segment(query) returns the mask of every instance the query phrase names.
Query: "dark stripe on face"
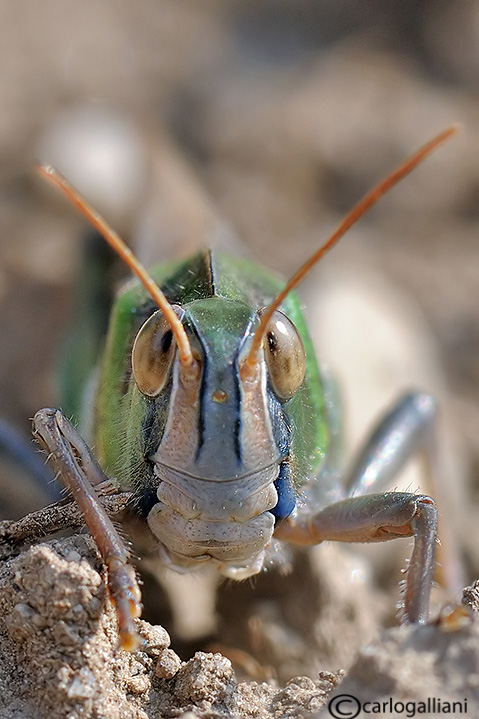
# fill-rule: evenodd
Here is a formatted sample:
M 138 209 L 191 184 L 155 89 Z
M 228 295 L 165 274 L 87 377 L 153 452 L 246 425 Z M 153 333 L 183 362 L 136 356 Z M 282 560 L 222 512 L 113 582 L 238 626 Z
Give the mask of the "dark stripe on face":
M 211 401 L 211 396 L 214 390 L 208 386 L 208 378 L 210 361 L 208 357 L 204 356 L 203 364 L 202 383 L 200 391 L 200 405 L 198 415 L 198 444 L 195 459 L 198 460 L 205 441 L 205 415 L 208 411 Z M 234 453 L 239 465 L 242 463 L 241 430 L 241 399 L 239 375 L 235 369 L 233 376 L 234 410 L 234 418 L 231 429 L 233 433 L 233 441 Z M 221 437 L 217 439 L 221 442 Z
M 239 464 L 241 464 L 243 460 L 241 441 L 240 437 L 241 431 L 241 402 L 240 379 L 237 364 L 235 363 L 234 383 L 235 395 L 235 401 L 236 413 L 234 425 L 234 441 L 235 453 Z
M 206 378 L 208 367 L 208 359 L 205 352 L 203 350 L 203 365 L 200 392 L 200 405 L 198 413 L 198 442 L 195 456 L 195 460 L 198 461 L 201 450 L 204 444 L 204 440 L 205 424 L 204 420 L 206 391 Z

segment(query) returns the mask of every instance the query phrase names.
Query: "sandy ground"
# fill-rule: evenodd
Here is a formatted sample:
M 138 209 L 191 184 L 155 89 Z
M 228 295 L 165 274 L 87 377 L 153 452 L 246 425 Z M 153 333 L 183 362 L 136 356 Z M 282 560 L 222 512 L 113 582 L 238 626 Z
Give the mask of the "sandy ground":
M 73 288 L 81 253 L 82 222 L 35 178 L 31 168 L 36 157 L 56 162 L 148 260 L 160 260 L 180 248 L 183 253 L 219 238 L 247 253 L 286 275 L 310 254 L 347 208 L 392 166 L 450 122 L 462 121 L 464 132 L 393 192 L 353 231 L 305 284 L 303 294 L 320 354 L 340 380 L 345 403 L 345 446 L 355 448 L 376 415 L 403 389 L 418 385 L 440 399 L 442 466 L 449 482 L 442 488 L 441 517 L 467 585 L 479 576 L 477 532 L 479 386 L 477 289 L 479 285 L 478 201 L 478 2 L 419 2 L 413 10 L 399 2 L 368 4 L 367 10 L 353 2 L 177 0 L 136 3 L 44 0 L 40 16 L 25 0 L 0 5 L 0 333 L 0 417 L 27 439 L 35 410 L 58 403 L 54 364 L 74 312 Z M 223 716 L 317 716 L 343 670 L 348 672 L 339 690 L 367 701 L 379 698 L 468 697 L 470 714 L 478 702 L 477 627 L 466 616 L 419 629 L 394 627 L 399 577 L 410 546 L 366 548 L 360 553 L 333 546 L 294 555 L 289 576 L 270 573 L 243 585 L 220 587 L 207 636 L 188 635 L 172 605 L 173 588 L 164 593 L 150 578 L 154 568 L 143 566 L 146 620 L 167 626 L 174 650 L 186 661 L 197 651 L 220 651 L 234 662 L 235 679 L 226 658 L 198 655 L 180 666 L 162 631 L 143 625 L 148 647 L 134 656 L 115 652 L 114 616 L 105 601 L 101 569 L 87 536 L 36 548 L 1 563 L 1 717 L 10 717 Z M 1 518 L 17 517 L 46 503 L 41 491 L 5 457 L 0 469 Z M 432 602 L 435 617 L 448 594 L 438 589 Z M 416 473 L 402 480 L 415 490 L 422 482 Z
M 375 642 L 369 642 L 360 649 L 347 673 L 322 671 L 315 678 L 295 677 L 280 688 L 277 681 L 237 682 L 230 660 L 222 654 L 198 652 L 185 663 L 169 648 L 170 638 L 164 629 L 139 619 L 138 628 L 145 645 L 133 654 L 117 649 L 116 619 L 110 603 L 106 603 L 103 579 L 92 541 L 88 537 L 76 536 L 71 539 L 39 545 L 3 564 L 0 576 L 0 668 L 0 715 L 3 719 L 101 717 L 105 719 L 145 719 L 149 717 L 217 718 L 222 717 L 256 717 L 273 718 L 329 716 L 324 706 L 329 702 L 331 716 L 340 699 L 364 703 L 367 717 L 367 702 L 398 706 L 398 711 L 383 711 L 383 716 L 401 716 L 401 702 L 409 707 L 437 699 L 444 707 L 448 701 L 472 712 L 477 711 L 479 695 L 479 620 L 465 607 L 444 611 L 436 623 L 421 627 L 397 627 L 383 632 Z M 468 605 L 477 609 L 479 592 L 471 587 L 467 596 Z M 340 634 L 343 630 L 340 617 L 334 626 Z M 429 710 L 427 716 L 436 716 L 436 712 Z

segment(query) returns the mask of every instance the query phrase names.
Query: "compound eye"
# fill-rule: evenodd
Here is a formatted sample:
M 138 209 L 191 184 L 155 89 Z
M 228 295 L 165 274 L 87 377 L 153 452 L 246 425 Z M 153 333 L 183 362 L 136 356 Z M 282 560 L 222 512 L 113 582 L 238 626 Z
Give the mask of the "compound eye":
M 291 398 L 303 383 L 306 367 L 306 360 L 304 346 L 300 336 L 293 323 L 278 309 L 273 315 L 267 328 L 265 340 L 265 356 L 272 388 L 279 399 L 285 401 Z
M 132 368 L 135 381 L 138 388 L 143 394 L 152 397 L 157 396 L 165 386 L 169 377 L 172 362 L 176 352 L 176 341 L 170 326 L 160 309 L 147 319 L 138 332 L 132 349 Z M 172 307 L 180 317 L 184 310 L 177 306 Z

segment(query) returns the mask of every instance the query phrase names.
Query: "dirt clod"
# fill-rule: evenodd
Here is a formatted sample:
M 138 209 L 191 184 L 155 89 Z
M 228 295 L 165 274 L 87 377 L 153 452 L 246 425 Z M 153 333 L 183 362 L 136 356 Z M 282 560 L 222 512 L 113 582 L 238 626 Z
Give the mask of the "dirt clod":
M 225 717 L 287 717 L 302 716 L 321 707 L 335 682 L 335 675 L 324 675 L 318 683 L 304 677 L 293 680 L 282 690 L 274 684 L 237 683 L 230 660 L 219 653 L 198 652 L 187 662 L 182 662 L 169 645 L 169 636 L 163 628 L 139 619 L 138 629 L 145 642 L 142 648 L 133 654 L 117 649 L 116 617 L 105 591 L 101 569 L 92 540 L 84 535 L 36 546 L 3 564 L 0 570 L 0 714 L 2 719 L 17 719 L 21 716 L 55 719 L 97 718 L 110 719 L 144 719 L 161 716 L 199 717 L 203 719 Z

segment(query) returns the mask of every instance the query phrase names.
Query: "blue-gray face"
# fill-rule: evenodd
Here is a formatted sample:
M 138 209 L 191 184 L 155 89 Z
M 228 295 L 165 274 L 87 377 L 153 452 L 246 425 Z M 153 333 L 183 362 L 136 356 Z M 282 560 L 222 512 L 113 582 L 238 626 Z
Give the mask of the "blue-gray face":
M 213 499 L 212 483 L 228 485 L 216 499 L 224 510 L 231 504 L 228 515 L 236 517 L 246 509 L 248 495 L 264 491 L 273 482 L 277 495 L 274 504 L 268 495 L 267 504 L 277 518 L 287 517 L 295 506 L 295 492 L 289 467 L 291 428 L 286 405 L 279 399 L 276 385 L 283 375 L 289 378 L 287 361 L 291 353 L 279 351 L 282 332 L 290 343 L 290 336 L 282 329 L 289 320 L 281 314 L 272 322 L 266 352 L 254 366 L 254 372 L 243 372 L 241 363 L 245 361 L 259 314 L 246 302 L 216 296 L 190 302 L 184 307 L 175 309 L 187 332 L 196 361 L 191 369 L 182 365 L 176 356 L 176 346 L 172 341 L 172 332 L 161 312 L 156 312 L 145 322 L 136 339 L 132 359 L 135 379 L 139 389 L 155 401 L 146 401 L 142 436 L 145 440 L 144 453 L 153 466 L 156 477 L 190 497 L 193 517 L 200 499 L 202 505 Z M 197 499 L 192 488 L 194 480 L 211 484 L 209 490 L 199 489 Z M 258 497 L 258 502 L 247 511 L 266 511 L 263 499 Z M 267 369 L 273 369 L 273 377 L 267 378 Z M 153 430 L 156 422 L 158 434 Z
M 151 458 L 158 480 L 157 499 L 148 516 L 149 526 L 165 550 L 165 561 L 172 567 L 190 567 L 201 561 L 212 560 L 219 563 L 223 572 L 246 577 L 262 568 L 265 549 L 272 537 L 275 521 L 271 511 L 278 503 L 278 493 L 274 484 L 279 472 L 279 454 L 272 431 L 266 389 L 266 368 L 264 362 L 258 363 L 256 377 L 246 381 L 241 378 L 237 361 L 254 315 L 247 305 L 228 299 L 214 297 L 189 303 L 182 318 L 201 372 L 189 373 L 176 361 L 174 365 L 167 421 L 158 449 Z
M 188 411 L 182 401 L 180 383 L 174 384 L 171 400 L 172 409 L 178 403 L 183 419 L 187 413 L 196 426 L 195 436 L 189 435 L 190 446 L 184 457 L 188 466 L 181 468 L 195 476 L 216 480 L 237 478 L 257 471 L 278 461 L 278 452 L 272 434 L 266 396 L 266 379 L 264 366 L 260 371 L 254 390 L 245 388 L 241 382 L 238 367 L 238 359 L 252 325 L 257 319 L 256 313 L 246 304 L 234 300 L 216 297 L 190 302 L 182 319 L 192 342 L 193 348 L 199 355 L 202 369 L 197 404 Z M 257 450 L 260 443 L 262 450 Z
M 164 561 L 174 568 L 195 566 L 198 562 L 214 560 L 226 576 L 244 577 L 259 572 L 274 530 L 275 518 L 287 516 L 294 506 L 294 492 L 286 468 L 284 443 L 278 440 L 277 424 L 280 417 L 273 407 L 264 357 L 255 365 L 252 376 L 239 370 L 247 348 L 252 323 L 257 324 L 257 313 L 244 303 L 219 296 L 187 303 L 181 319 L 189 336 L 196 363 L 191 369 L 174 360 L 168 386 L 169 398 L 166 421 L 157 450 L 150 457 L 158 483 L 156 490 L 157 501 L 148 513 L 148 524 L 163 548 Z

